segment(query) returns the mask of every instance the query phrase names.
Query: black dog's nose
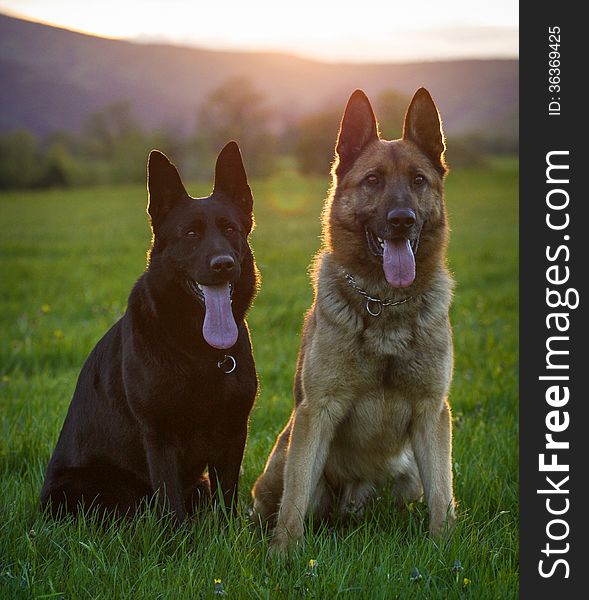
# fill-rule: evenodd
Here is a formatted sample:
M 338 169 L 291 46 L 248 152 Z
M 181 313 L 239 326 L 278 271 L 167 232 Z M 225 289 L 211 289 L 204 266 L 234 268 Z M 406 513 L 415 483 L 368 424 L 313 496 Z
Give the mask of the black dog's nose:
M 235 265 L 235 261 L 231 256 L 227 255 L 223 255 L 219 256 L 216 256 L 211 259 L 210 264 L 211 269 L 216 272 L 228 272 L 232 271 Z
M 416 216 L 414 210 L 407 208 L 397 208 L 388 212 L 387 217 L 387 221 L 392 228 L 397 231 L 406 231 L 413 227 L 416 221 Z

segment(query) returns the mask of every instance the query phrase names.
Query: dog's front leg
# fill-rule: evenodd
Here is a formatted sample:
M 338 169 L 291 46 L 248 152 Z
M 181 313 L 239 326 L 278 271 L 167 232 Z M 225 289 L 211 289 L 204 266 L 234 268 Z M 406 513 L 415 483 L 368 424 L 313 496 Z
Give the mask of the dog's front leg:
M 430 513 L 429 526 L 430 533 L 435 536 L 441 534 L 446 526 L 450 527 L 455 520 L 454 501 L 452 488 L 451 439 L 451 415 L 448 403 L 445 399 L 440 410 L 426 410 L 416 415 L 412 430 L 412 444 Z
M 222 499 L 225 507 L 234 515 L 237 513 L 237 496 L 239 475 L 247 436 L 247 428 L 233 437 L 224 439 L 222 449 L 209 464 L 209 474 L 211 489 L 213 500 Z
M 304 519 L 313 493 L 326 463 L 330 444 L 333 438 L 338 421 L 337 416 L 325 401 L 318 408 L 305 401 L 296 408 L 290 442 L 285 465 L 283 494 L 271 546 L 271 553 L 276 554 L 285 551 L 291 542 L 296 544 L 302 539 Z
M 186 511 L 179 471 L 179 451 L 171 441 L 162 440 L 161 436 L 153 434 L 145 436 L 145 445 L 152 488 L 158 495 L 158 509 L 163 513 L 169 506 L 179 523 L 183 522 L 186 516 Z

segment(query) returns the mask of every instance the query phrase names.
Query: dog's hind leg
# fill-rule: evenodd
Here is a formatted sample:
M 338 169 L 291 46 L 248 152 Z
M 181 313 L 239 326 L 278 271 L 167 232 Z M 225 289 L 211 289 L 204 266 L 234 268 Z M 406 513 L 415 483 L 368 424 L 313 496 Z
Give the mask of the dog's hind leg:
M 276 517 L 278 512 L 282 496 L 284 484 L 284 469 L 294 416 L 291 416 L 290 420 L 279 435 L 267 461 L 264 471 L 257 479 L 252 490 L 252 495 L 254 500 L 253 517 L 262 524 L 268 523 L 272 524 Z
M 419 500 L 423 495 L 423 487 L 418 468 L 412 448 L 408 445 L 392 463 L 390 471 L 393 481 L 391 491 L 396 504 L 400 508 L 404 508 L 406 504 Z
M 91 511 L 95 509 L 103 513 L 119 516 L 132 516 L 136 511 L 141 501 L 148 498 L 151 494 L 151 488 L 145 483 L 137 479 L 134 474 L 111 465 L 101 464 L 93 464 L 86 467 L 64 469 L 54 474 L 49 485 L 44 488 L 41 497 L 41 507 L 49 509 L 51 515 L 55 518 L 61 518 L 68 514 L 76 515 L 80 511 Z
M 308 513 L 314 517 L 318 521 L 322 520 L 328 517 L 332 511 L 334 503 L 334 494 L 327 481 L 326 477 L 323 474 L 319 479 L 310 499 Z
M 351 517 L 357 517 L 362 515 L 368 502 L 375 492 L 375 486 L 373 482 L 357 481 L 345 483 L 339 496 L 338 513 L 339 518 L 344 519 Z

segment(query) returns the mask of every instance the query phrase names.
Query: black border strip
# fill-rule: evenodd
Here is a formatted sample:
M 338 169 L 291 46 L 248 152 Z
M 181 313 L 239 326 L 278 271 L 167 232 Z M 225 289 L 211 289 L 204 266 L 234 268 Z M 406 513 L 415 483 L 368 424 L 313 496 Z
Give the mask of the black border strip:
M 586 241 L 589 237 L 584 209 L 589 202 L 589 168 L 585 138 L 589 135 L 586 114 L 589 110 L 586 88 L 588 50 L 586 44 L 589 34 L 580 13 L 582 3 L 538 1 L 520 5 L 520 344 L 520 494 L 521 524 L 520 535 L 521 599 L 549 598 L 560 592 L 567 592 L 559 598 L 586 598 L 589 581 L 588 520 L 589 502 L 583 493 L 589 478 L 589 420 L 586 415 L 589 398 L 584 376 L 589 372 L 589 329 L 587 325 L 587 282 L 589 255 Z M 559 88 L 549 89 L 550 29 L 559 27 Z M 547 307 L 547 289 L 560 291 L 563 297 L 567 289 L 574 289 L 579 293 L 580 303 L 577 308 Z M 560 406 L 550 406 L 545 397 L 550 386 L 559 386 L 550 398 L 564 397 L 567 386 L 570 400 Z M 568 465 L 568 471 L 539 471 L 539 457 L 542 453 L 546 464 L 555 459 L 559 465 Z M 550 362 L 567 368 L 547 368 L 547 339 L 553 336 L 563 336 L 550 342 L 550 348 L 570 352 L 551 356 Z M 549 170 L 552 182 L 546 182 L 547 154 L 553 150 L 564 153 L 551 155 L 551 161 L 570 168 Z M 570 443 L 569 449 L 545 449 L 549 432 L 555 440 Z M 558 284 L 547 282 L 547 268 L 557 266 L 548 275 L 554 280 L 562 279 L 569 268 L 569 281 Z M 558 331 L 555 317 L 546 325 L 548 313 L 568 314 L 558 321 L 565 331 Z M 548 213 L 553 224 L 564 224 L 568 213 L 569 225 L 561 230 L 550 229 L 546 221 Z M 564 427 L 567 412 L 569 422 L 562 432 L 551 432 L 549 427 Z M 569 380 L 546 380 L 539 377 L 569 376 Z M 568 194 L 568 206 L 553 210 L 546 204 L 566 204 Z M 567 509 L 562 515 L 549 514 L 548 507 L 555 511 Z M 575 293 L 570 292 L 569 304 L 574 304 Z M 549 113 L 549 102 L 559 102 L 552 105 L 554 115 Z M 553 575 L 542 578 L 539 569 Z M 557 494 L 547 476 L 562 493 Z M 537 493 L 550 488 L 553 493 Z

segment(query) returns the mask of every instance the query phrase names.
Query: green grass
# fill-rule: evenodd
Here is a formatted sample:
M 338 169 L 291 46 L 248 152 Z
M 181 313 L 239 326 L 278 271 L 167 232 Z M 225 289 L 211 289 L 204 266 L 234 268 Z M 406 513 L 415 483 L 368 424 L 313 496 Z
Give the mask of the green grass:
M 419 503 L 406 515 L 394 511 L 386 490 L 372 503 L 363 520 L 333 529 L 309 527 L 304 546 L 286 562 L 267 559 L 268 541 L 246 528 L 243 517 L 221 527 L 217 514 L 210 513 L 176 529 L 150 513 L 121 524 L 102 524 L 83 519 L 57 524 L 39 515 L 37 500 L 45 468 L 70 401 L 78 371 L 91 347 L 123 312 L 129 290 L 143 269 L 149 233 L 144 210 L 146 195 L 143 186 L 9 194 L 0 198 L 0 289 L 1 297 L 0 372 L 0 598 L 213 598 L 215 578 L 221 578 L 228 598 L 490 598 L 516 598 L 518 593 L 517 314 L 517 165 L 503 162 L 485 170 L 454 171 L 448 178 L 447 193 L 452 229 L 450 264 L 458 282 L 452 313 L 456 355 L 453 389 L 455 495 L 459 501 L 457 530 L 452 538 L 438 545 L 427 536 L 427 508 Z M 263 278 L 262 287 L 249 318 L 260 381 L 260 393 L 252 415 L 240 494 L 241 517 L 250 503 L 249 491 L 291 409 L 291 388 L 302 316 L 312 298 L 306 269 L 319 244 L 319 217 L 327 179 L 303 179 L 288 171 L 271 180 L 253 184 L 257 225 L 252 241 Z M 315 572 L 307 575 L 309 559 L 318 560 Z M 206 186 L 194 186 L 191 193 L 206 194 Z M 457 559 L 463 570 L 452 570 Z

